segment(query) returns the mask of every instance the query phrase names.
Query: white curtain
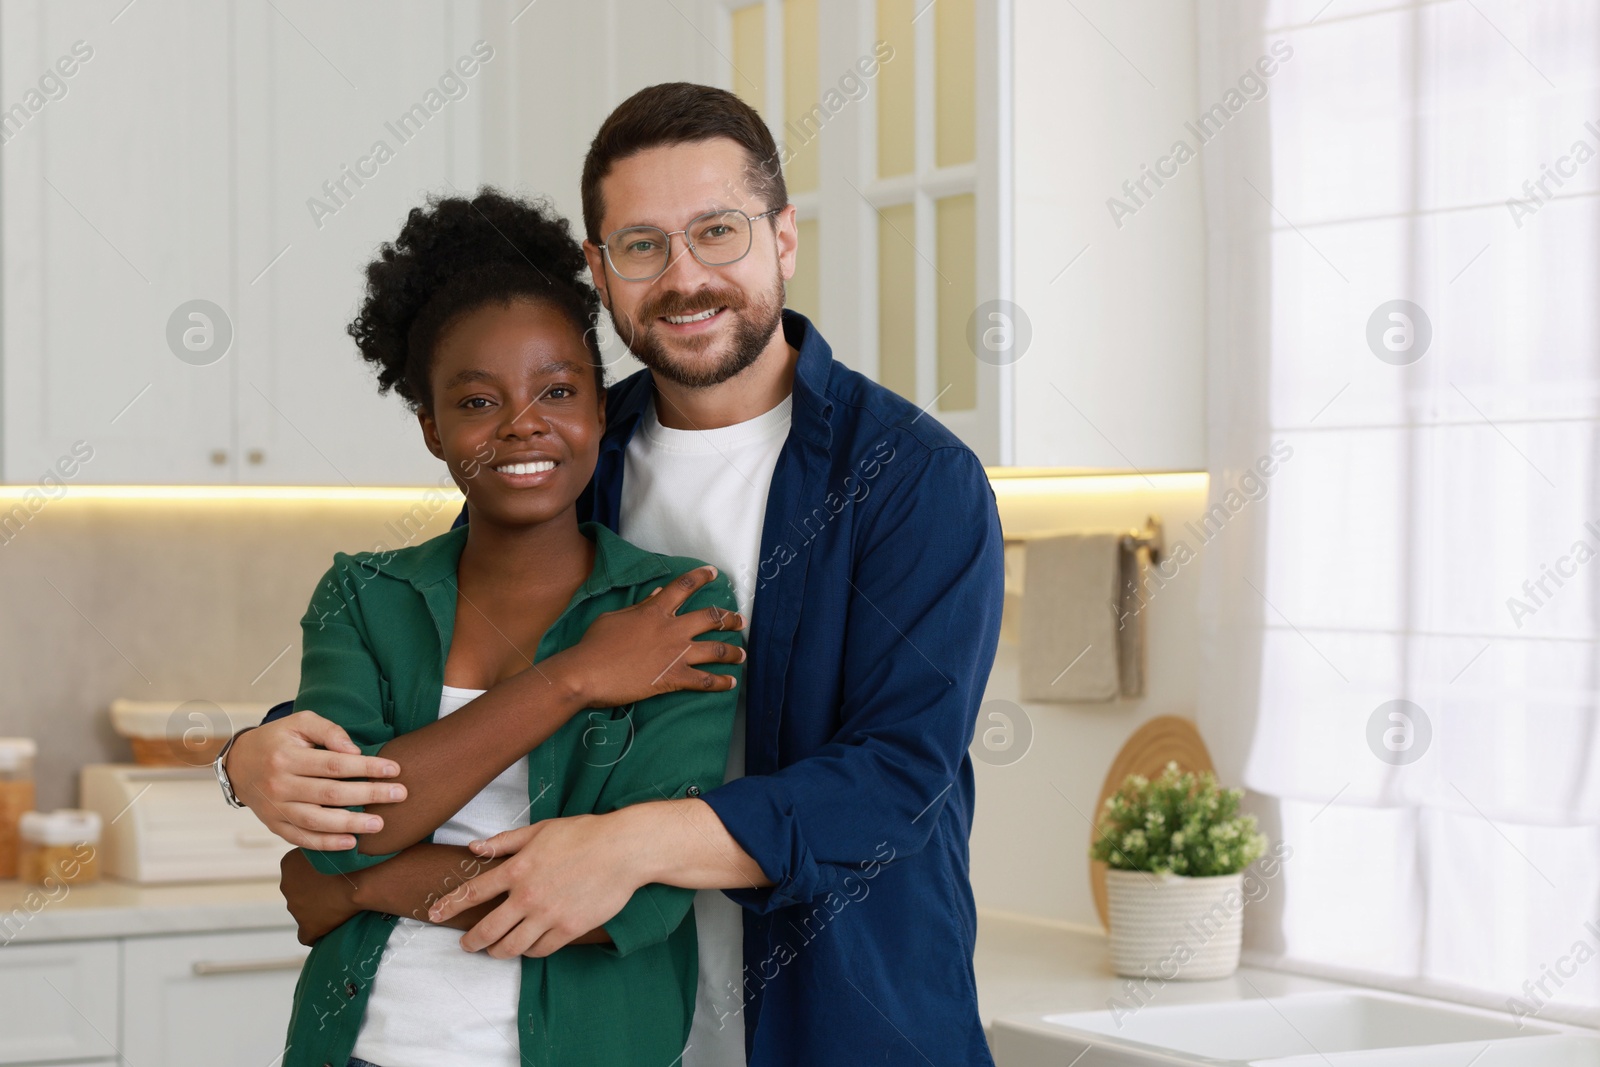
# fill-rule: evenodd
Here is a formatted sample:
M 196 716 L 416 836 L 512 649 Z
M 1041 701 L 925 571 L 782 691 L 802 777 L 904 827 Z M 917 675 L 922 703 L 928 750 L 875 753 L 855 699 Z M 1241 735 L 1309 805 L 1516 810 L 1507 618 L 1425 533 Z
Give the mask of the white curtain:
M 1600 4 L 1590 0 L 1200 0 L 1202 109 L 1221 103 L 1199 155 L 1208 202 L 1211 522 L 1191 543 L 1204 563 L 1207 662 L 1198 717 L 1223 775 L 1246 785 L 1266 829 L 1294 849 L 1267 899 L 1248 919 L 1249 959 L 1595 1025 L 1600 1018 L 1600 732 L 1596 730 L 1597 640 L 1600 636 L 1600 36 Z

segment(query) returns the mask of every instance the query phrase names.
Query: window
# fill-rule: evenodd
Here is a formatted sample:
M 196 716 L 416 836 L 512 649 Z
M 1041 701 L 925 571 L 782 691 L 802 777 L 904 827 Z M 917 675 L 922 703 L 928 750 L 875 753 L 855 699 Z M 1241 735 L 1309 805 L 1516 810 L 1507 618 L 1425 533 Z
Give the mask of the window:
M 1213 515 L 1204 571 L 1215 654 L 1201 691 L 1201 730 L 1259 800 L 1267 826 L 1294 849 L 1249 925 L 1256 959 L 1471 1000 L 1541 1018 L 1591 1019 L 1600 999 L 1600 940 L 1592 921 L 1600 889 L 1600 732 L 1596 732 L 1597 528 L 1595 457 L 1600 450 L 1600 363 L 1592 295 L 1600 278 L 1595 239 L 1600 168 L 1591 89 L 1600 73 L 1600 12 L 1592 5 L 1502 6 L 1422 0 L 1317 14 L 1318 3 L 1240 7 L 1206 2 L 1211 101 L 1243 83 L 1256 97 L 1205 150 L 1215 351 L 1210 398 Z

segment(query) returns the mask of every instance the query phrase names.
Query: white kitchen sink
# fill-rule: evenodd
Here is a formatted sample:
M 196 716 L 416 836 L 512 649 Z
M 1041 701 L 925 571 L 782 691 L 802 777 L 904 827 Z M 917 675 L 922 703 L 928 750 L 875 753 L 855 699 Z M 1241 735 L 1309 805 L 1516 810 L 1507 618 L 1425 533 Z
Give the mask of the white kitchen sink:
M 1510 1015 L 1384 992 L 1350 989 L 1201 1004 L 1149 1005 L 1136 1010 L 1096 1011 L 1014 1017 L 995 1020 L 992 1040 L 999 1067 L 1063 1067 L 1081 1056 L 1078 1067 L 1168 1067 L 1189 1063 L 1219 1067 L 1444 1067 L 1510 1067 L 1600 1067 L 1600 1038 L 1581 1035 L 1572 1028 L 1525 1021 L 1521 1028 Z
M 1600 1036 L 1559 1035 L 1375 1050 L 1334 1054 L 1325 1057 L 1314 1054 L 1266 1061 L 1275 1067 L 1600 1067 Z M 1091 1054 L 1080 1067 L 1093 1067 Z

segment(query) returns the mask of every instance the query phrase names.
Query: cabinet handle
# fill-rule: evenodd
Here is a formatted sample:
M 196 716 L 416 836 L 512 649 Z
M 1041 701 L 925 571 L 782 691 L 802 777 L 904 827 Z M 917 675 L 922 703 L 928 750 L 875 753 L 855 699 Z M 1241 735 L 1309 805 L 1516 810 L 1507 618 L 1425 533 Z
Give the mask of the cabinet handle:
M 297 956 L 272 959 L 222 962 L 198 961 L 192 964 L 193 975 L 203 976 L 300 970 L 309 953 Z
M 263 463 L 265 458 L 264 451 L 260 449 L 252 449 L 247 454 L 247 461 L 253 465 L 259 465 Z
M 227 451 L 220 449 L 215 449 L 210 454 L 210 460 L 213 465 L 225 465 L 227 461 Z

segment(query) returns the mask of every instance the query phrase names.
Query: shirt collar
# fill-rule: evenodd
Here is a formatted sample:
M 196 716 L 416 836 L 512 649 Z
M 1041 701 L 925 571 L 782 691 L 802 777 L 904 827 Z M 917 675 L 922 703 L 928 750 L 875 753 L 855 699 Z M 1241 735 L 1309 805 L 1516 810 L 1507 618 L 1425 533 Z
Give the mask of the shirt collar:
M 612 589 L 640 585 L 653 579 L 671 575 L 662 556 L 638 548 L 599 523 L 583 521 L 578 528 L 596 544 L 595 566 L 582 588 L 584 596 L 594 596 Z M 421 544 L 391 552 L 370 554 L 370 565 L 379 572 L 407 582 L 420 589 L 447 579 L 454 579 L 469 531 L 469 524 L 454 528 Z
M 833 405 L 828 393 L 833 361 L 831 348 L 809 320 L 799 313 L 787 310 L 783 314 L 783 325 L 786 341 L 798 350 L 793 397 L 792 429 L 825 450 L 831 446 L 832 432 L 831 415 Z

